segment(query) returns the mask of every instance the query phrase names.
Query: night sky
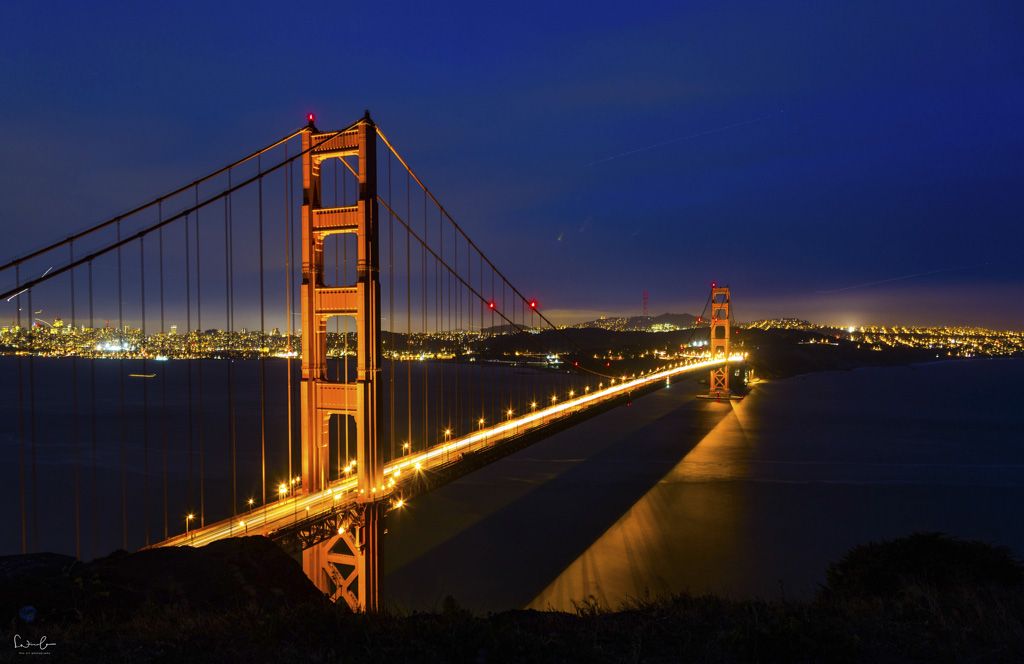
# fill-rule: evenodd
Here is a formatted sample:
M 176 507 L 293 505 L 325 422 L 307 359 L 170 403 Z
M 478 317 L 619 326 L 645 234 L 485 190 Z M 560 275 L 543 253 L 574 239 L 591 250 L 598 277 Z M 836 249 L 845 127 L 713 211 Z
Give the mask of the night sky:
M 341 127 L 368 109 L 462 224 L 517 285 L 536 294 L 561 322 L 604 314 L 639 314 L 643 289 L 649 290 L 651 311 L 699 311 L 712 279 L 732 285 L 738 319 L 795 316 L 833 323 L 966 323 L 1005 328 L 1024 328 L 1024 5 L 1019 2 L 728 2 L 602 3 L 510 3 L 500 10 L 483 3 L 119 3 L 10 1 L 0 6 L 0 224 L 5 259 L 147 200 L 288 132 L 313 110 L 322 129 Z

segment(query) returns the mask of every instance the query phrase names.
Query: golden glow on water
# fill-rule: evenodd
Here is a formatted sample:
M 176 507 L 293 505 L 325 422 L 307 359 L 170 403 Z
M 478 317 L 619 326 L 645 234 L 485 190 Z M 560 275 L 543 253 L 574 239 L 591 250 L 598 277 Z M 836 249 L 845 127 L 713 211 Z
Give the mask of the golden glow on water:
M 706 402 L 705 407 L 716 410 L 730 410 L 683 459 L 529 603 L 528 608 L 573 611 L 576 603 L 591 597 L 603 606 L 613 608 L 630 598 L 640 598 L 685 590 L 703 592 L 690 581 L 742 575 L 746 553 L 741 545 L 739 529 L 723 529 L 721 524 L 737 524 L 744 520 L 743 498 L 729 497 L 708 488 L 708 484 L 743 479 L 748 475 L 748 450 L 750 442 L 745 432 L 747 410 L 757 395 L 740 402 Z

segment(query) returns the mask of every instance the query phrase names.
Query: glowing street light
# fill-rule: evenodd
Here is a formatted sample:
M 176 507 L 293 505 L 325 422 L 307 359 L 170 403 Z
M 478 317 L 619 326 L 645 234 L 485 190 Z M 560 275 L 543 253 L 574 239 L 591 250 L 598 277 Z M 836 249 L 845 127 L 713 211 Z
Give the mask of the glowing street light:
M 506 416 L 510 419 L 512 418 L 514 410 L 510 408 L 506 410 Z
M 247 502 L 251 514 L 252 511 L 254 506 L 254 502 L 255 502 L 253 497 L 250 497 Z
M 478 419 L 478 424 L 480 428 L 483 428 L 485 423 L 485 419 L 482 417 Z
M 408 453 L 410 449 L 411 445 L 409 442 L 404 442 L 402 446 L 402 448 L 404 453 Z
M 186 529 L 185 535 L 187 539 L 189 535 L 189 529 L 190 523 L 194 520 L 195 516 L 192 512 L 186 515 L 185 521 Z M 194 538 L 194 532 L 193 534 L 193 540 Z
M 286 496 L 288 492 L 288 486 L 283 482 L 279 484 L 278 491 L 280 499 L 282 499 Z
M 531 405 L 531 410 L 536 410 L 537 406 L 537 402 L 536 401 L 532 401 L 530 405 Z
M 245 535 L 247 536 L 248 533 L 247 528 L 247 522 L 243 520 L 242 520 L 240 521 L 239 522 L 239 526 L 243 528 L 244 528 Z
M 450 440 L 450 439 L 452 435 L 452 431 L 449 427 L 444 430 L 445 441 Z

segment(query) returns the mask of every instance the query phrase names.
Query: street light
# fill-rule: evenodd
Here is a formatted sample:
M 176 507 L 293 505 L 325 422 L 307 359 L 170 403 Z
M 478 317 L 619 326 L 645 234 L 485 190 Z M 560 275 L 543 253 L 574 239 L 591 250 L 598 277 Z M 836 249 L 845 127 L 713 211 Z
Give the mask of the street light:
M 536 401 L 532 401 L 530 405 L 531 405 L 531 410 L 536 410 L 537 406 L 537 402 Z
M 478 419 L 478 424 L 480 428 L 483 428 L 485 423 L 485 419 L 482 417 Z
M 243 520 L 239 522 L 239 526 L 244 528 L 245 535 L 247 536 L 247 522 Z
M 409 442 L 404 442 L 402 446 L 403 451 L 407 454 L 411 446 Z
M 288 492 L 288 486 L 283 482 L 279 484 L 278 491 L 280 499 L 284 499 Z
M 191 522 L 195 517 L 193 513 L 188 513 L 185 520 L 186 528 L 186 539 L 189 535 L 189 527 Z M 194 532 L 193 534 L 193 540 L 194 538 Z
M 254 506 L 254 498 L 250 497 L 247 502 L 251 514 L 252 511 Z
M 452 434 L 452 430 L 450 428 L 446 428 L 444 431 L 445 441 L 450 440 Z
M 513 409 L 509 408 L 506 412 L 507 417 L 510 419 L 512 418 L 513 414 Z

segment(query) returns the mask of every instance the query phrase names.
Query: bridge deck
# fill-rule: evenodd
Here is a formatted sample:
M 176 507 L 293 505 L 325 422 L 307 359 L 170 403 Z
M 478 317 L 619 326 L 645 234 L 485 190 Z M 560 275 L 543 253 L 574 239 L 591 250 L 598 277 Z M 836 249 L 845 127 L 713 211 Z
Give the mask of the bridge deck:
M 394 461 L 384 469 L 385 482 L 390 485 L 381 494 L 399 496 L 405 483 L 417 475 L 458 461 L 461 455 L 495 447 L 503 442 L 544 428 L 575 414 L 620 397 L 627 393 L 680 374 L 703 370 L 722 364 L 723 360 L 704 360 L 677 366 L 630 380 L 573 398 L 436 445 L 420 452 L 410 454 Z M 202 546 L 224 538 L 245 535 L 266 535 L 297 522 L 359 500 L 356 476 L 334 481 L 328 489 L 311 495 L 300 494 L 283 498 L 232 518 L 197 528 L 152 545 L 156 547 L 189 545 Z M 729 361 L 734 363 L 743 361 L 743 355 L 733 355 Z

